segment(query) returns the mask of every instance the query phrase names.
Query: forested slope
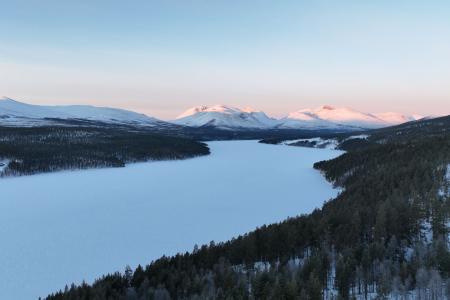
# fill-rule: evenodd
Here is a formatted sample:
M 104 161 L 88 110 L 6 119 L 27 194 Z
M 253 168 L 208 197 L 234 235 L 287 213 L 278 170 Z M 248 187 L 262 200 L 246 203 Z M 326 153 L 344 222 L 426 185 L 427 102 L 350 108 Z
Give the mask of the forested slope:
M 205 144 L 186 138 L 168 136 L 143 130 L 139 131 L 128 128 L 87 126 L 53 126 L 49 127 L 25 127 L 21 128 L 9 127 L 0 127 L 0 162 L 5 165 L 0 170 L 0 176 L 8 176 L 27 175 L 60 170 L 105 167 L 121 167 L 130 162 L 170 159 L 180 159 L 209 154 L 209 149 Z
M 397 127 L 373 132 L 377 137 L 363 144 L 349 147 L 348 152 L 333 160 L 316 163 L 314 167 L 324 173 L 325 177 L 343 189 L 339 196 L 311 214 L 289 219 L 283 222 L 262 227 L 227 242 L 196 247 L 193 252 L 158 259 L 147 266 L 105 276 L 91 285 L 72 286 L 47 298 L 58 299 L 340 299 L 402 296 L 406 298 L 441 299 L 449 295 L 450 257 L 448 236 L 450 215 L 449 183 L 450 177 L 450 116 L 436 121 L 415 122 L 413 127 Z

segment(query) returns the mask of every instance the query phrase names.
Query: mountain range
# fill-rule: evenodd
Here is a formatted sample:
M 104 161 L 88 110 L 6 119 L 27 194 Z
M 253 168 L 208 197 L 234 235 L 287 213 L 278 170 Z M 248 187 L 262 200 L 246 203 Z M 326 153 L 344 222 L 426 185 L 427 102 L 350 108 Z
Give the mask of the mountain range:
M 21 102 L 6 97 L 0 98 L 0 125 L 6 125 L 27 126 L 51 124 L 57 122 L 57 120 L 82 120 L 95 121 L 109 123 L 127 124 L 134 125 L 154 125 L 160 121 L 154 118 L 138 113 L 127 110 L 105 107 L 98 107 L 87 105 L 48 106 L 34 105 Z
M 210 126 L 225 129 L 247 128 L 268 129 L 343 129 L 349 130 L 378 128 L 390 126 L 416 120 L 423 118 L 422 116 L 414 115 L 407 115 L 391 112 L 378 114 L 364 113 L 348 108 L 337 108 L 329 105 L 325 105 L 315 109 L 304 109 L 289 113 L 286 117 L 278 119 L 272 118 L 268 116 L 263 112 L 247 108 L 243 109 L 221 105 L 216 105 L 212 106 L 200 106 L 189 109 L 179 116 L 172 122 L 176 124 L 195 127 Z
M 38 126 L 57 123 L 61 120 L 81 120 L 94 121 L 106 123 L 146 126 L 168 125 L 172 124 L 191 127 L 210 127 L 229 130 L 262 129 L 320 129 L 349 130 L 368 129 L 386 127 L 420 119 L 424 117 L 416 115 L 406 115 L 392 112 L 375 114 L 361 112 L 348 108 L 343 108 L 326 105 L 313 109 L 303 109 L 290 113 L 285 117 L 277 119 L 270 117 L 264 112 L 248 108 L 240 108 L 223 105 L 205 106 L 198 106 L 189 109 L 171 121 L 164 121 L 142 114 L 122 109 L 84 105 L 50 106 L 33 105 L 17 101 L 3 96 L 0 100 L 0 125 L 11 126 Z

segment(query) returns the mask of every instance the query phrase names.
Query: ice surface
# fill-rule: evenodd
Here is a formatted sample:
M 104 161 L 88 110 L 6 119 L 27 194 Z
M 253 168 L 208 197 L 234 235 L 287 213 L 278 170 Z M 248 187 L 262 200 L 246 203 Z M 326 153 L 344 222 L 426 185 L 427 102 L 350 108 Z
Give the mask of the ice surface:
M 179 161 L 142 163 L 116 169 L 102 169 L 53 173 L 0 180 L 0 299 L 36 299 L 73 282 L 79 283 L 84 279 L 89 282 L 105 273 L 124 270 L 125 265 L 146 264 L 164 254 L 171 255 L 180 251 L 193 250 L 193 245 L 225 240 L 264 224 L 282 220 L 289 216 L 310 212 L 337 193 L 312 166 L 314 162 L 335 157 L 341 152 L 332 150 L 259 144 L 255 141 L 210 142 L 211 156 Z

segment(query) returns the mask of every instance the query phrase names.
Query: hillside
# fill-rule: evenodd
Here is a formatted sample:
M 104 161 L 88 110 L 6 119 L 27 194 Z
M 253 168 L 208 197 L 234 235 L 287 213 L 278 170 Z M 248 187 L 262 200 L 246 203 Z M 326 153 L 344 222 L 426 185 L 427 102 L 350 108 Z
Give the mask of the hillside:
M 87 105 L 47 106 L 41 105 L 34 105 L 21 102 L 6 97 L 0 98 L 0 125 L 5 126 L 38 126 L 56 124 L 63 124 L 68 120 L 83 120 L 103 122 L 115 124 L 125 124 L 147 126 L 153 126 L 163 122 L 154 118 L 141 114 L 127 110 L 105 107 L 98 107 Z
M 50 296 L 46 299 L 235 299 L 336 299 L 399 297 L 438 299 L 450 296 L 449 272 L 450 268 L 449 235 L 450 205 L 449 183 L 450 173 L 450 116 L 438 119 L 422 121 L 373 132 L 374 142 L 349 148 L 347 153 L 335 159 L 316 163 L 314 167 L 324 173 L 326 178 L 342 188 L 342 193 L 311 214 L 289 219 L 281 223 L 268 225 L 224 243 L 195 247 L 193 252 L 159 259 L 144 267 L 108 275 L 89 285 L 73 286 Z
M 209 154 L 209 149 L 205 144 L 185 138 L 163 135 L 146 131 L 129 130 L 118 127 L 93 127 L 75 126 L 43 127 L 0 127 L 0 177 L 26 175 L 64 170 L 106 167 L 123 167 L 127 163 L 154 160 L 180 159 Z
M 260 141 L 261 143 L 274 144 L 283 144 L 293 146 L 301 146 L 321 148 L 322 147 L 330 147 L 343 150 L 361 149 L 370 146 L 395 142 L 406 142 L 412 138 L 433 137 L 440 136 L 448 133 L 450 126 L 450 119 L 447 115 L 446 117 L 433 118 L 407 122 L 396 126 L 355 132 L 316 132 L 313 134 L 307 134 L 307 132 L 297 132 L 293 131 L 289 134 L 281 135 L 274 134 L 270 135 Z

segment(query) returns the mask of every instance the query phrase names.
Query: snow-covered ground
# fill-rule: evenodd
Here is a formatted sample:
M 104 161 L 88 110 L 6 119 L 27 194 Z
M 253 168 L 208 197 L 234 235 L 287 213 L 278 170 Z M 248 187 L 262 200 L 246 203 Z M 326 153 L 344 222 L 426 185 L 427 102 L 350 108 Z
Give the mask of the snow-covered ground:
M 314 137 L 316 138 L 302 139 L 290 140 L 282 142 L 283 145 L 294 145 L 295 147 L 295 144 L 303 142 L 308 143 L 314 143 L 314 148 L 321 148 L 332 149 L 332 150 L 337 148 L 339 144 L 337 140 L 335 139 L 324 139 L 320 137 Z
M 282 147 L 257 143 L 256 141 L 209 142 L 212 152 L 211 156 L 179 161 L 158 162 L 134 164 L 120 169 L 102 169 L 54 173 L 0 180 L 0 299 L 36 299 L 73 282 L 79 283 L 84 279 L 89 282 L 103 273 L 122 271 L 126 265 L 146 264 L 164 254 L 170 255 L 180 251 L 193 250 L 193 245 L 225 240 L 264 224 L 282 220 L 289 216 L 310 212 L 337 193 L 312 166 L 314 162 L 338 156 L 340 152 L 335 150 L 294 147 Z
M 349 137 L 345 139 L 345 141 L 355 139 L 363 139 L 365 140 L 369 138 L 369 135 L 365 134 L 361 134 L 359 135 L 354 135 Z

